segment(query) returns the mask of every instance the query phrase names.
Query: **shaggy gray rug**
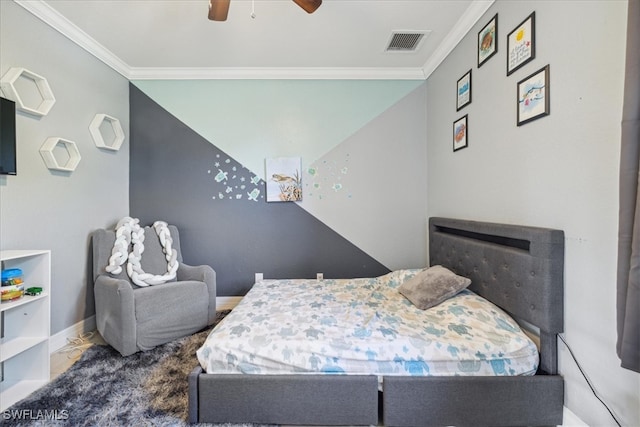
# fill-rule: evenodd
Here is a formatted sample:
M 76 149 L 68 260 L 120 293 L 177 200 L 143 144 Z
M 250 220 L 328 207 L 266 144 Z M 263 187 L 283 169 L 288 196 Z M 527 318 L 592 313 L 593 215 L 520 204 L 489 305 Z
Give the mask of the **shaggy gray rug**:
M 0 414 L 0 424 L 10 426 L 188 426 L 187 417 L 188 389 L 187 374 L 198 364 L 195 352 L 205 340 L 209 329 L 193 335 L 161 346 L 149 351 L 123 357 L 110 346 L 95 345 L 86 350 L 79 360 L 68 370 L 53 381 Z M 219 312 L 216 323 L 224 317 L 229 312 Z

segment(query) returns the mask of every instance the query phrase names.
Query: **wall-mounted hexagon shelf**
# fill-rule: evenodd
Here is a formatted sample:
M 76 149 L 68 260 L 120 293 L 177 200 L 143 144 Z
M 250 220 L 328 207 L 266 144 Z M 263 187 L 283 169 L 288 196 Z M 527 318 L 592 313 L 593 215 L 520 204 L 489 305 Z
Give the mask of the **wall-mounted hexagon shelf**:
M 118 119 L 108 115 L 100 113 L 101 114 L 96 114 L 89 127 L 90 132 L 97 147 L 109 150 L 115 151 L 119 150 L 125 138 L 124 132 Z
M 44 143 L 40 149 L 41 155 L 46 165 L 49 169 L 70 172 L 75 170 L 81 158 L 81 157 L 75 142 L 58 137 L 49 137 Z
M 0 80 L 0 86 L 6 97 L 16 102 L 16 105 L 19 110 L 38 116 L 43 116 L 49 113 L 56 101 L 52 91 L 46 79 L 41 76 L 23 68 L 13 67 L 8 70 Z

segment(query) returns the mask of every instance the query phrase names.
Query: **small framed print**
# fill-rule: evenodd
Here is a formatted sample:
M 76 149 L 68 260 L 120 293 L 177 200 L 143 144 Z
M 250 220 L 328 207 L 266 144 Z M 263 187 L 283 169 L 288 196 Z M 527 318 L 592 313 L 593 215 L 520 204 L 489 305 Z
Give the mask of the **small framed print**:
M 484 64 L 489 59 L 497 53 L 498 49 L 498 13 L 478 32 L 478 41 L 477 64 L 478 68 Z
M 517 127 L 550 114 L 550 96 L 549 65 L 546 66 L 530 75 L 518 82 L 517 87 Z
M 456 105 L 457 111 L 461 110 L 462 108 L 471 103 L 471 82 L 472 70 L 470 70 L 458 80 L 457 84 Z
M 301 165 L 301 157 L 280 157 L 266 159 L 266 172 L 267 176 L 266 183 L 267 202 L 293 202 L 302 200 Z
M 468 115 L 464 115 L 464 116 L 453 122 L 453 150 L 454 152 L 467 147 L 468 145 L 468 125 L 467 121 Z
M 532 12 L 529 16 L 510 33 L 507 38 L 507 76 L 508 76 L 535 58 L 535 12 Z

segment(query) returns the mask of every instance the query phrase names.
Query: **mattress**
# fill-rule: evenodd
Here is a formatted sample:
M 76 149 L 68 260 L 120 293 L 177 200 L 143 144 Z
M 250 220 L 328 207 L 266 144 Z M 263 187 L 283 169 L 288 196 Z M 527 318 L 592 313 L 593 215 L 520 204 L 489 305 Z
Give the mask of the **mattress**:
M 398 270 L 376 278 L 321 280 L 265 280 L 257 282 L 237 306 L 214 328 L 197 354 L 200 365 L 208 373 L 279 374 L 330 374 L 394 376 L 495 376 L 535 374 L 538 364 L 538 350 L 513 319 L 493 304 L 467 289 L 429 310 L 420 310 L 398 292 L 397 287 L 420 270 Z

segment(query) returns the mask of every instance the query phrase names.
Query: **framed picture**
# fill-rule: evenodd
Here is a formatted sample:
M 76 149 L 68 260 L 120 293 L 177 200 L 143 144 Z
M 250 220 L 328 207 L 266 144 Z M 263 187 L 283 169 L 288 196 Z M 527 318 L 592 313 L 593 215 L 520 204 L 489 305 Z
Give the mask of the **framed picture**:
M 466 115 L 453 122 L 453 150 L 454 152 L 467 147 L 468 145 L 468 125 L 467 121 L 468 115 Z
M 490 58 L 497 53 L 498 49 L 498 13 L 478 32 L 478 40 L 477 63 L 478 68 L 484 64 Z
M 267 202 L 278 202 L 301 201 L 302 197 L 301 168 L 301 160 L 299 157 L 289 158 L 281 157 L 277 158 L 266 159 L 266 184 Z
M 507 76 L 531 61 L 535 58 L 535 12 L 532 12 L 529 16 L 510 33 L 507 38 Z
M 517 125 L 520 126 L 524 124 L 550 114 L 550 96 L 549 65 L 546 66 L 537 71 L 518 82 L 517 87 Z
M 471 82 L 472 70 L 470 70 L 457 81 L 456 104 L 457 111 L 458 111 L 467 105 L 471 103 Z

